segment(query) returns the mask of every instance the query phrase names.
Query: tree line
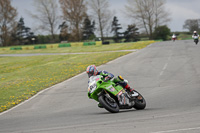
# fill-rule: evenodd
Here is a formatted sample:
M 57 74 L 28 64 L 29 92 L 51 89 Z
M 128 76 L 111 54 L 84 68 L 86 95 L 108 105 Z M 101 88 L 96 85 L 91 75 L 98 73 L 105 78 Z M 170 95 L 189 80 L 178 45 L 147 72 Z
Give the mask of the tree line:
M 192 33 L 195 31 L 198 31 L 196 32 L 200 33 L 200 19 L 189 19 L 185 20 L 185 22 L 183 26 L 183 30 L 184 29 L 190 30 L 188 31 Z
M 133 22 L 124 29 L 126 30 L 121 33 L 122 27 L 118 19 L 114 14 L 114 12 L 110 10 L 110 6 L 108 0 L 34 0 L 33 4 L 35 11 L 29 13 L 31 17 L 35 20 L 35 25 L 37 25 L 36 31 L 48 34 L 49 35 L 35 35 L 31 28 L 26 26 L 24 22 L 24 18 L 22 16 L 18 21 L 18 14 L 17 10 L 12 5 L 11 0 L 0 0 L 0 9 L 1 13 L 0 18 L 0 46 L 20 45 L 36 43 L 51 43 L 63 41 L 71 41 L 69 42 L 78 41 L 92 40 L 97 37 L 96 34 L 98 34 L 101 40 L 104 42 L 106 37 L 112 34 L 112 39 L 116 42 L 121 42 L 122 38 L 126 42 L 135 41 L 139 41 L 139 30 L 147 35 L 149 39 L 155 39 L 159 38 L 161 33 L 165 33 L 163 36 L 170 33 L 170 29 L 166 25 L 170 20 L 168 12 L 165 9 L 166 0 L 127 0 L 124 9 L 124 15 L 126 15 L 128 19 Z M 61 14 L 58 12 L 61 11 Z

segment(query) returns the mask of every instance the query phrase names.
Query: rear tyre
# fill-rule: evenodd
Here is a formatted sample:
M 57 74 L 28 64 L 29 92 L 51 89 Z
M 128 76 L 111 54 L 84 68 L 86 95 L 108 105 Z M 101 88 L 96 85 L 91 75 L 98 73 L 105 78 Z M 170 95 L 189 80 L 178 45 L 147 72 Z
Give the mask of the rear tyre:
M 136 92 L 139 94 L 136 98 L 134 102 L 135 102 L 134 106 L 132 107 L 138 110 L 141 110 L 145 108 L 146 106 L 146 102 L 143 96 L 138 92 L 134 90 Z
M 106 110 L 112 113 L 118 113 L 119 111 L 119 107 L 117 103 L 114 99 L 111 100 L 104 95 L 106 94 L 101 94 L 103 95 L 100 95 L 98 99 L 99 101 Z

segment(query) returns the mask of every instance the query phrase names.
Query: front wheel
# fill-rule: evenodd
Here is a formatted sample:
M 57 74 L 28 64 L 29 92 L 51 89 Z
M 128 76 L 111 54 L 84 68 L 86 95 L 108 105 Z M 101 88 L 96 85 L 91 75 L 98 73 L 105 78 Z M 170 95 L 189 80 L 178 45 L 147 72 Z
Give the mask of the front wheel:
M 195 41 L 194 41 L 196 45 L 198 44 L 198 40 L 196 38 Z
M 101 103 L 103 107 L 108 111 L 112 113 L 116 113 L 119 112 L 119 107 L 116 101 L 112 98 L 110 97 L 109 99 L 105 94 L 101 94 L 103 95 L 100 95 L 98 99 L 100 103 L 100 105 Z
M 136 92 L 139 94 L 134 101 L 135 101 L 135 103 L 133 107 L 134 108 L 138 110 L 141 110 L 145 108 L 146 106 L 146 102 L 143 96 L 138 92 L 134 90 Z

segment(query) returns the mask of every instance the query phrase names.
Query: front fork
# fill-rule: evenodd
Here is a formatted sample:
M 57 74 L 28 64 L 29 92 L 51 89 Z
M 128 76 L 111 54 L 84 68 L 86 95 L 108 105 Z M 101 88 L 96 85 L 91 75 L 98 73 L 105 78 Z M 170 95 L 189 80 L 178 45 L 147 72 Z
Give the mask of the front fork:
M 105 90 L 104 90 L 97 95 L 99 96 L 105 94 L 106 97 L 112 102 L 116 102 L 115 99 L 112 98 L 109 93 Z

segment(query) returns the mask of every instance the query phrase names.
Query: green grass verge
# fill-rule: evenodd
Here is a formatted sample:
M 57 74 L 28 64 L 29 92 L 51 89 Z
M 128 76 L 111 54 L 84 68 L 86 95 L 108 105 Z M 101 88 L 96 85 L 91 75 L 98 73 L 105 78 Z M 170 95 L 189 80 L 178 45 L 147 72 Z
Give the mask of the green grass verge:
M 27 49 L 19 50 L 11 50 L 8 48 L 0 48 L 0 54 L 14 54 L 31 53 L 70 53 L 87 52 L 91 52 L 108 51 L 124 50 L 135 49 L 141 49 L 152 43 L 156 42 L 154 41 L 139 41 L 141 42 L 127 43 L 116 43 L 108 45 L 96 45 L 86 46 L 64 47 L 60 48 L 56 47 L 52 47 L 45 49 L 33 49 L 25 50 Z
M 181 35 L 177 36 L 177 39 L 180 40 L 187 40 L 192 39 L 192 33 L 191 35 L 185 34 L 179 34 Z

